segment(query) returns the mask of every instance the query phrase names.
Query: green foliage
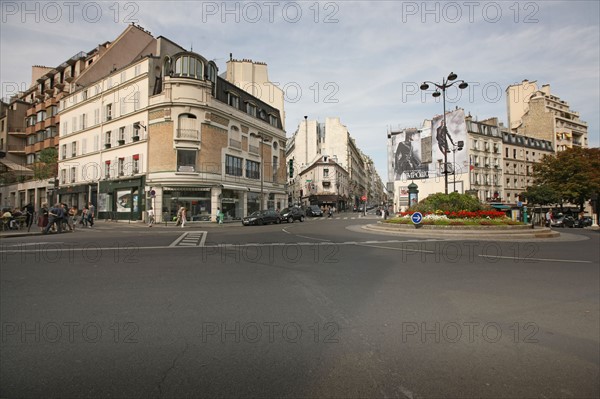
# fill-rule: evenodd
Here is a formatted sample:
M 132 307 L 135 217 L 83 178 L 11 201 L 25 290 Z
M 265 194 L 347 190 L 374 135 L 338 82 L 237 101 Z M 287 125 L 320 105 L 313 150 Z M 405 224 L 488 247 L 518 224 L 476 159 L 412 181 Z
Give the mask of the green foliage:
M 57 176 L 58 162 L 58 151 L 53 147 L 43 149 L 40 153 L 39 160 L 40 161 L 35 164 L 33 169 L 34 173 L 34 178 L 38 180 L 43 180 L 55 177 Z
M 488 206 L 480 203 L 478 199 L 470 195 L 453 192 L 449 194 L 438 193 L 429 196 L 417 204 L 410 208 L 410 211 L 417 211 L 423 213 L 434 213 L 440 210 L 444 212 L 452 212 L 467 211 L 474 212 L 482 210 L 487 210 L 492 209 Z
M 545 184 L 543 185 L 534 185 L 527 188 L 527 190 L 521 193 L 521 197 L 525 200 L 531 205 L 547 205 L 559 203 L 561 200 L 559 193 L 550 185 Z
M 589 200 L 594 192 L 600 192 L 600 148 L 583 148 L 575 147 L 557 153 L 555 156 L 545 156 L 542 161 L 534 166 L 534 175 L 535 183 L 539 185 L 546 185 L 558 193 L 560 199 L 579 205 L 582 210 L 586 200 Z

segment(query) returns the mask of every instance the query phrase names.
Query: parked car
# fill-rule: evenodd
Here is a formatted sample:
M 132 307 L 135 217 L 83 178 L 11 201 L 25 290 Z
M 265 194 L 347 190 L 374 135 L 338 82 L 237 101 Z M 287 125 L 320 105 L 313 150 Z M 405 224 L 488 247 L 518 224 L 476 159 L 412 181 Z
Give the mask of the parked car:
M 317 216 L 321 217 L 323 216 L 323 212 L 322 211 L 318 205 L 312 205 L 306 208 L 306 215 L 309 216 Z
M 583 228 L 584 227 L 592 226 L 593 222 L 593 221 L 592 217 L 588 216 L 585 216 L 581 219 L 580 220 Z
M 242 223 L 246 226 L 251 225 L 260 225 L 273 223 L 278 224 L 281 222 L 281 217 L 278 211 L 272 210 L 264 210 L 262 211 L 256 211 L 242 219 Z
M 576 227 L 576 220 L 571 216 L 560 216 L 552 220 L 551 225 L 553 227 L 567 227 L 571 228 Z
M 303 222 L 305 218 L 305 213 L 301 208 L 297 207 L 293 207 L 291 208 L 287 208 L 283 209 L 280 213 L 281 217 L 281 221 L 287 221 L 288 223 L 292 223 L 296 220 Z

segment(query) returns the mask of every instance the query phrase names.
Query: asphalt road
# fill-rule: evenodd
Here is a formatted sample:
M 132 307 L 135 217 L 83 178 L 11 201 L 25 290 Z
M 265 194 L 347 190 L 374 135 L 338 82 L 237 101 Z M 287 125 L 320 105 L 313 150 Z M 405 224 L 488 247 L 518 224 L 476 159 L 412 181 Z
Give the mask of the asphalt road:
M 361 398 L 499 397 L 594 398 L 600 397 L 600 278 L 599 274 L 600 236 L 598 231 L 566 229 L 562 238 L 525 242 L 463 241 L 456 237 L 432 239 L 372 234 L 358 228 L 372 219 L 315 219 L 300 223 L 250 227 L 234 226 L 147 227 L 99 222 L 96 228 L 66 234 L 2 239 L 0 251 L 0 318 L 1 324 L 0 397 L 230 397 L 314 397 Z

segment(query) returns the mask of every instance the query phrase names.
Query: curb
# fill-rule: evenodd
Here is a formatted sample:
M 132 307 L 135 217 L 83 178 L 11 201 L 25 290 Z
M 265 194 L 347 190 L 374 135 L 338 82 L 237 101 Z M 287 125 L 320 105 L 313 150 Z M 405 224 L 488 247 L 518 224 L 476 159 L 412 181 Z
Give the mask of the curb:
M 427 226 L 429 228 L 416 228 L 410 225 L 401 225 L 383 224 L 380 222 L 363 226 L 362 229 L 374 232 L 378 232 L 397 235 L 411 235 L 433 237 L 453 238 L 487 240 L 508 239 L 540 239 L 557 238 L 561 236 L 560 233 L 549 228 L 532 229 L 519 227 L 515 229 L 502 228 L 498 229 L 493 228 L 489 229 L 480 228 L 476 229 L 446 228 L 438 229 Z

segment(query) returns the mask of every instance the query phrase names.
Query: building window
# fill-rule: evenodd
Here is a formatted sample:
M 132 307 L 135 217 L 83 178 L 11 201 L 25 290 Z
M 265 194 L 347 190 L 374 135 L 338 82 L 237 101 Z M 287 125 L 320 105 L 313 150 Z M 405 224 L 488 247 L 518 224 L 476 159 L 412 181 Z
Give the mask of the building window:
M 132 158 L 132 173 L 136 174 L 139 173 L 139 154 L 135 154 Z
M 61 172 L 60 176 L 60 180 L 61 184 L 65 184 L 66 182 L 66 169 L 62 169 Z
M 134 75 L 136 76 L 140 75 L 141 71 L 141 65 L 136 65 L 134 69 Z
M 111 104 L 107 104 L 105 107 L 105 113 L 106 121 L 110 121 L 112 118 L 112 102 Z
M 323 177 L 325 178 L 329 177 L 329 169 L 325 168 L 324 170 L 323 168 Z
M 100 122 L 100 109 L 95 109 L 94 112 L 94 125 L 98 125 Z
M 61 158 L 62 160 L 66 159 L 67 147 L 66 143 L 65 145 L 64 143 L 61 147 Z
M 254 104 L 250 103 L 246 103 L 246 112 L 250 115 L 254 117 L 256 117 L 257 112 L 257 108 Z
M 272 180 L 273 182 L 277 182 L 278 180 L 278 172 L 277 174 L 278 168 L 278 158 L 277 156 L 273 156 L 272 161 L 273 159 L 272 168 Z
M 275 116 L 270 114 L 269 117 L 269 121 L 270 125 L 275 126 L 273 127 L 278 127 L 278 118 Z
M 226 155 L 226 165 L 225 172 L 227 175 L 238 176 L 242 176 L 242 158 L 235 157 L 230 155 Z
M 118 135 L 119 144 L 121 145 L 125 143 L 125 127 L 120 127 L 119 130 L 119 137 Z
M 71 145 L 71 156 L 74 157 L 77 155 L 77 142 L 72 142 Z
M 108 179 L 110 178 L 110 168 L 111 162 L 109 161 L 105 161 L 105 168 L 104 170 L 105 178 Z
M 250 160 L 246 160 L 246 177 L 252 179 L 260 179 L 260 163 Z
M 27 157 L 27 164 L 33 164 L 35 161 L 35 154 L 28 154 Z
M 124 158 L 120 158 L 119 157 L 117 167 L 119 177 L 124 175 Z
M 239 108 L 239 97 L 234 94 L 230 92 L 228 92 L 227 95 L 227 104 L 235 108 Z
M 111 131 L 107 131 L 105 134 L 105 146 L 106 148 L 110 148 L 111 144 Z
M 71 183 L 75 183 L 76 179 L 76 167 L 71 167 L 70 174 L 70 181 Z
M 195 172 L 196 166 L 196 162 L 197 150 L 193 149 L 177 149 L 177 172 Z

